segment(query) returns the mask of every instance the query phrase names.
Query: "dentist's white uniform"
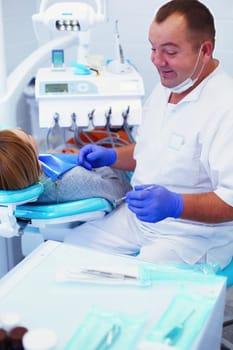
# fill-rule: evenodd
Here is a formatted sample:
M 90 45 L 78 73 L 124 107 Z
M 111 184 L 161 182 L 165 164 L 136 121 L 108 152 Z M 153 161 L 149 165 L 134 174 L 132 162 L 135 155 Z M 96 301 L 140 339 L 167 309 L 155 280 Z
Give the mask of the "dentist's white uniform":
M 137 166 L 132 179 L 132 185 L 143 184 L 160 184 L 177 193 L 195 193 L 214 192 L 225 202 L 233 207 L 233 81 L 219 67 L 200 84 L 176 105 L 168 104 L 169 93 L 168 89 L 158 84 L 145 105 L 143 115 L 143 122 L 139 130 L 135 152 Z M 132 254 L 141 249 L 140 258 L 150 261 L 184 261 L 190 263 L 203 262 L 218 263 L 222 268 L 230 262 L 233 252 L 233 221 L 220 224 L 206 224 L 185 220 L 169 218 L 154 224 L 140 221 L 124 204 L 103 219 L 97 221 L 84 224 L 67 233 L 65 241 L 71 243 L 119 253 Z

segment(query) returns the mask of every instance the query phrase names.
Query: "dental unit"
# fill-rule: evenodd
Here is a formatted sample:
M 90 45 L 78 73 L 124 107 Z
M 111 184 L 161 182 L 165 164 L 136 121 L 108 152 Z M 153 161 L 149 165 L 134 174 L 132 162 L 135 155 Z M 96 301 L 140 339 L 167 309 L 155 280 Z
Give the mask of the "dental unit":
M 142 97 L 144 96 L 144 87 L 142 78 L 130 61 L 125 58 L 119 39 L 118 21 L 115 21 L 116 59 L 106 60 L 106 64 L 96 65 L 90 62 L 89 50 L 90 36 L 90 31 L 96 24 L 107 21 L 107 0 L 94 0 L 94 6 L 78 1 L 74 2 L 58 3 L 49 6 L 49 1 L 41 0 L 39 12 L 32 16 L 33 24 L 39 47 L 27 58 L 7 77 L 4 53 L 4 37 L 2 25 L 3 21 L 0 21 L 0 73 L 3 78 L 0 88 L 0 127 L 5 128 L 17 126 L 17 103 L 24 88 L 31 78 L 35 75 L 35 95 L 39 109 L 39 126 L 47 131 L 47 147 L 56 148 L 63 146 L 62 142 L 66 143 L 65 134 L 71 132 L 77 142 L 79 131 L 92 130 L 105 127 L 110 136 L 110 128 L 122 128 L 128 136 L 129 142 L 134 141 L 131 133 L 132 127 L 139 125 L 141 120 Z M 0 275 L 5 274 L 14 264 L 14 246 L 16 236 L 20 237 L 20 244 L 27 239 L 35 246 L 44 240 L 44 232 L 54 232 L 53 225 L 68 225 L 73 222 L 91 220 L 103 216 L 114 208 L 108 201 L 101 198 L 92 198 L 69 203 L 38 206 L 33 203 L 43 190 L 43 186 L 39 184 L 26 189 L 17 191 L 0 191 L 0 248 L 2 259 L 0 270 Z M 78 48 L 74 62 L 68 65 L 65 61 L 65 50 L 70 47 Z M 41 68 L 48 60 L 51 56 L 51 66 Z M 118 139 L 111 136 L 112 145 L 117 145 Z M 58 143 L 53 143 L 58 134 L 61 136 Z M 2 15 L 2 5 L 0 1 L 0 19 Z
M 34 26 L 39 41 L 43 41 L 53 35 L 78 35 L 79 42 L 76 60 L 67 65 L 64 64 L 62 50 L 57 50 L 57 58 L 53 54 L 52 66 L 37 70 L 35 92 L 39 108 L 39 121 L 40 127 L 49 129 L 59 126 L 64 129 L 69 128 L 73 123 L 73 116 L 76 115 L 76 135 L 78 130 L 89 130 L 100 127 L 122 127 L 130 139 L 130 126 L 139 125 L 141 120 L 141 101 L 144 94 L 144 88 L 141 76 L 130 62 L 125 60 L 122 47 L 119 40 L 118 20 L 115 24 L 116 59 L 108 60 L 105 64 L 93 67 L 89 63 L 89 28 L 94 22 L 93 12 L 87 5 L 89 16 L 83 16 L 79 22 L 77 16 L 81 11 L 83 4 L 78 4 L 67 3 L 54 5 L 46 11 L 33 16 Z M 97 20 L 107 17 L 98 15 Z M 49 29 L 45 32 L 45 22 Z

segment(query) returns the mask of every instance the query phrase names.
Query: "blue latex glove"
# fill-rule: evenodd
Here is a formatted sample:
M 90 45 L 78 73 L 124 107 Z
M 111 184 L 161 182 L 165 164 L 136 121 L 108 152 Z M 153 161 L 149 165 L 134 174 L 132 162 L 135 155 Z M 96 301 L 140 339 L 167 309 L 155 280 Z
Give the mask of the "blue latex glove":
M 135 186 L 133 191 L 129 191 L 126 195 L 126 200 L 128 207 L 132 212 L 136 214 L 137 218 L 142 221 L 154 223 L 162 220 L 168 217 L 179 218 L 183 211 L 183 199 L 181 195 L 177 193 L 169 191 L 164 187 L 157 185 L 142 185 L 140 186 Z
M 115 150 L 111 148 L 107 148 L 93 144 L 88 144 L 90 145 L 86 145 L 82 148 L 80 150 L 78 154 L 78 164 L 89 170 L 92 170 L 92 168 L 96 168 L 104 166 L 109 166 L 113 164 L 116 161 L 117 155 Z

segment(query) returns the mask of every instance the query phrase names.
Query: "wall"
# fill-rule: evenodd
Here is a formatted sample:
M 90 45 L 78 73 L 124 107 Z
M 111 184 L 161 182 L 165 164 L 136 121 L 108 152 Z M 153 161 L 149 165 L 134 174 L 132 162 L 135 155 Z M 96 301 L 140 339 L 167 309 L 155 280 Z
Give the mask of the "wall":
M 233 29 L 233 0 L 204 0 L 203 2 L 209 7 L 214 15 L 215 19 L 216 29 L 216 42 L 215 57 L 219 59 L 223 66 L 226 71 L 233 76 L 233 35 L 232 37 Z
M 144 1 L 126 0 L 109 0 L 109 22 L 104 24 L 100 24 L 92 30 L 91 53 L 104 55 L 105 58 L 113 58 L 115 53 L 114 44 L 114 20 L 118 20 L 122 46 L 126 57 L 130 59 L 135 65 L 144 78 L 146 93 L 146 97 L 153 87 L 158 78 L 155 70 L 150 60 L 150 46 L 148 42 L 148 28 L 153 18 L 155 11 L 165 0 L 148 0 Z M 11 72 L 17 64 L 33 51 L 37 45 L 32 26 L 31 15 L 36 12 L 39 4 L 39 0 L 3 0 L 4 21 L 4 25 L 6 41 L 6 55 L 8 72 Z M 233 8 L 233 0 L 203 0 L 209 7 L 215 15 L 217 32 L 216 56 L 220 58 L 226 70 L 233 75 L 233 62 L 232 58 L 233 40 Z M 51 4 L 55 2 L 51 0 Z
M 37 44 L 35 38 L 32 26 L 31 15 L 36 12 L 37 4 L 37 0 L 19 0 L 21 1 L 13 0 L 3 0 L 4 28 L 6 51 L 7 62 L 8 68 L 8 72 L 11 72 L 17 65 L 21 61 L 36 48 Z

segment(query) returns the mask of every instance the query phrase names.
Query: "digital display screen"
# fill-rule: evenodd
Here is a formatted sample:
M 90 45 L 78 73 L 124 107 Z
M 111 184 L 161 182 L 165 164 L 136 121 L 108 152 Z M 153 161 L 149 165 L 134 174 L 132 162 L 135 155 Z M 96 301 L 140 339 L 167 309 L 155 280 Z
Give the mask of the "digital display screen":
M 52 50 L 52 62 L 54 66 L 54 67 L 58 67 L 63 66 L 64 62 L 64 51 L 62 50 L 58 50 L 58 49 L 56 50 Z
M 68 94 L 68 84 L 64 83 L 56 84 L 58 83 L 54 84 L 55 83 L 51 84 L 45 84 L 45 92 L 48 93 L 62 93 L 67 92 Z

